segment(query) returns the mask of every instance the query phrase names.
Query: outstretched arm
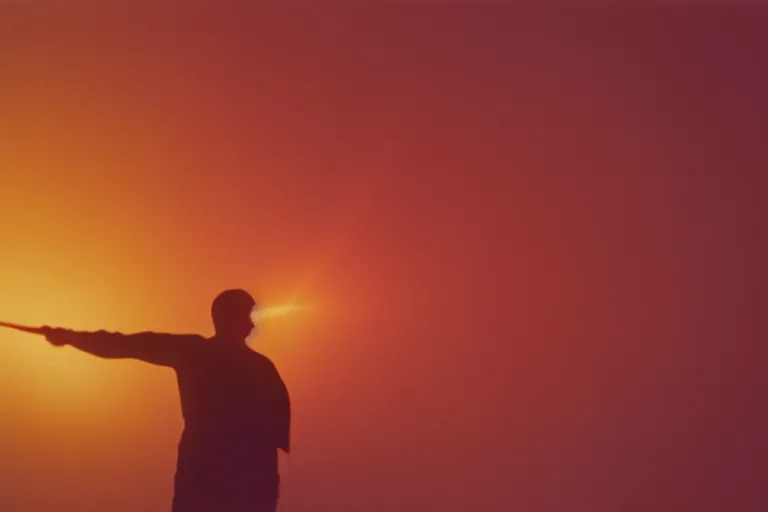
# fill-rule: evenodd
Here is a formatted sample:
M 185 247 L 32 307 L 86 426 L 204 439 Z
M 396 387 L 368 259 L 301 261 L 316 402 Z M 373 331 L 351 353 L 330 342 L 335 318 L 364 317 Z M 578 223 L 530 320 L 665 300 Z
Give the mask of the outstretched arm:
M 188 348 L 189 336 L 149 332 L 126 334 L 115 332 L 100 331 L 90 332 L 45 327 L 43 333 L 49 342 L 57 346 L 68 345 L 96 356 L 109 359 L 128 358 L 136 359 L 162 366 L 174 366 L 179 359 L 184 350 Z

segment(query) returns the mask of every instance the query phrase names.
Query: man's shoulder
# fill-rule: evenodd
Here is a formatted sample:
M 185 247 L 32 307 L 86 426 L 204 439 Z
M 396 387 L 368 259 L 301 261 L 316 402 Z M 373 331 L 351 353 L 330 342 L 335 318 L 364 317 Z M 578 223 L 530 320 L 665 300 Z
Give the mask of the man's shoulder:
M 264 371 L 274 372 L 275 374 L 279 374 L 277 367 L 273 361 L 267 356 L 263 354 L 252 349 L 249 349 L 249 358 L 252 364 L 258 367 Z
M 184 341 L 198 342 L 207 340 L 204 336 L 198 334 L 186 333 L 177 333 L 161 331 L 141 331 L 133 333 L 129 333 L 117 332 L 113 333 L 106 331 L 96 331 L 99 333 L 114 334 L 118 334 L 126 336 L 156 337 Z
M 271 359 L 267 356 L 263 354 L 252 349 L 249 349 L 249 356 L 255 364 L 260 364 L 268 366 L 275 367 L 275 366 Z
M 178 336 L 189 342 L 203 343 L 209 341 L 209 339 L 202 335 L 198 334 L 180 334 L 176 336 Z

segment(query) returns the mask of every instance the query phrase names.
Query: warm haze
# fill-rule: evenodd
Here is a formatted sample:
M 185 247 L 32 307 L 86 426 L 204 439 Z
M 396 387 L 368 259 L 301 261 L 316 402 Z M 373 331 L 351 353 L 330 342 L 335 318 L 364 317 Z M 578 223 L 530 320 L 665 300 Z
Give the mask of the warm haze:
M 310 305 L 305 310 L 266 319 L 254 346 L 274 360 L 291 390 L 295 411 L 293 453 L 285 463 L 281 512 L 513 512 L 757 512 L 767 508 L 763 492 L 765 419 L 764 324 L 764 226 L 766 82 L 762 51 L 768 44 L 757 15 L 673 13 L 550 12 L 533 17 L 498 9 L 326 10 L 309 14 L 187 10 L 149 15 L 78 10 L 43 13 L 5 6 L 0 15 L 0 320 L 86 329 L 211 333 L 209 302 L 223 288 L 245 287 L 266 305 Z M 105 361 L 11 331 L 0 333 L 0 511 L 167 512 L 181 419 L 171 372 L 130 361 Z

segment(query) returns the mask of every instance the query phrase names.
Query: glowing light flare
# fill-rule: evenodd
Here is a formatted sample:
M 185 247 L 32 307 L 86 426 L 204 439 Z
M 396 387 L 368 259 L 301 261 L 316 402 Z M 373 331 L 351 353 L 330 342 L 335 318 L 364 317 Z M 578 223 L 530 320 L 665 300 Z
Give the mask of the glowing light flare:
M 307 309 L 306 307 L 294 304 L 287 304 L 283 305 L 280 305 L 263 308 L 255 309 L 252 314 L 252 318 L 255 323 L 257 323 L 263 320 L 268 319 L 288 316 Z
M 271 320 L 276 318 L 285 317 L 306 309 L 306 307 L 290 303 L 289 304 L 279 305 L 261 308 L 255 308 L 251 315 L 253 323 L 258 327 L 254 328 L 246 340 L 246 344 L 250 346 L 258 339 L 264 340 L 263 330 L 262 328 L 264 319 Z

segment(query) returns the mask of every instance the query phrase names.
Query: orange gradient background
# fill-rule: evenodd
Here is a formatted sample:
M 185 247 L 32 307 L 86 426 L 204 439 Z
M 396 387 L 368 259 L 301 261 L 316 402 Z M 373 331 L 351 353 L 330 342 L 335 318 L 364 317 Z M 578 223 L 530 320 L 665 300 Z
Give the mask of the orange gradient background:
M 155 12 L 74 10 L 38 11 L 17 6 L 0 8 L 0 320 L 88 329 L 211 333 L 209 301 L 225 287 L 246 287 L 265 304 L 307 303 L 311 310 L 265 321 L 255 347 L 274 360 L 289 386 L 294 404 L 294 454 L 283 460 L 283 511 L 763 511 L 758 453 L 765 455 L 765 324 L 757 305 L 764 302 L 764 149 L 759 127 L 767 115 L 759 51 L 767 43 L 750 17 L 584 11 L 531 17 L 498 9 L 397 9 L 296 12 L 238 8 Z M 176 445 L 182 425 L 172 372 L 131 361 L 105 361 L 22 334 L 0 334 L 0 511 L 164 511 L 170 506 Z

